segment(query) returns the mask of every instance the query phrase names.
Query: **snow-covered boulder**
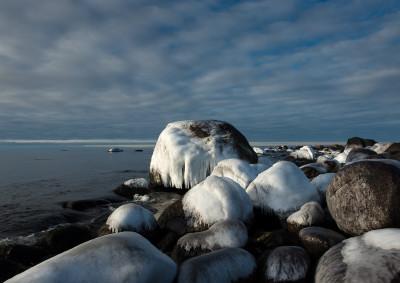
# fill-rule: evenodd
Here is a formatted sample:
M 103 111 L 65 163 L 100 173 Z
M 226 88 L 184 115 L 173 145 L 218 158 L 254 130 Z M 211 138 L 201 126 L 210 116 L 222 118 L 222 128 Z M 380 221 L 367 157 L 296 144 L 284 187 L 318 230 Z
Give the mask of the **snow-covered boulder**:
M 253 147 L 254 152 L 258 154 L 263 154 L 264 152 L 264 150 L 258 147 Z
M 316 155 L 315 156 L 315 151 L 309 146 L 304 146 L 297 150 L 289 154 L 292 156 L 297 159 L 303 159 L 310 160 L 314 160 Z
M 207 178 L 219 161 L 230 158 L 239 158 L 247 161 L 251 163 L 257 163 L 258 157 L 246 139 L 238 130 L 228 123 L 220 121 L 210 120 L 203 121 L 183 121 L 171 123 L 163 130 L 158 139 L 151 159 L 150 170 L 150 185 L 189 189 Z
M 110 231 L 114 233 L 125 231 L 141 232 L 154 230 L 153 229 L 158 225 L 152 212 L 136 204 L 130 203 L 121 206 L 116 209 L 108 218 L 106 222 Z
M 331 179 L 326 195 L 326 199 L 329 210 L 332 216 L 340 229 L 349 234 L 356 235 L 360 235 L 371 230 L 396 227 L 400 227 L 400 162 L 393 160 L 385 160 L 373 159 L 355 162 L 345 166 Z
M 137 233 L 131 232 L 121 232 L 123 233 L 113 234 L 97 238 L 49 259 L 8 280 L 9 283 L 18 282 L 47 283 L 59 282 L 64 283 L 87 282 L 173 282 L 177 272 L 177 266 L 169 257 L 158 250 L 146 239 Z
M 312 201 L 319 201 L 319 197 L 315 187 L 311 183 L 301 170 L 294 163 L 286 161 L 281 161 L 276 163 L 269 169 L 259 174 L 255 180 L 248 186 L 247 191 L 253 203 L 254 207 L 259 208 L 266 213 L 276 213 L 280 218 L 285 218 L 300 209 L 301 206 L 306 203 Z
M 135 194 L 140 194 L 140 195 L 149 193 L 149 186 L 147 180 L 144 178 L 133 178 L 135 179 L 130 179 L 126 181 L 115 189 L 114 192 L 118 195 L 125 197 L 129 199 L 132 199 Z
M 326 205 L 326 192 L 328 188 L 329 184 L 331 180 L 336 174 L 337 173 L 327 173 L 319 175 L 318 176 L 314 178 L 311 182 L 316 188 L 321 200 L 322 205 Z
M 232 219 L 240 220 L 246 222 L 252 217 L 253 209 L 251 200 L 249 196 L 243 188 L 239 184 L 228 178 L 215 176 L 209 176 L 207 179 L 197 185 L 187 192 L 183 198 L 182 203 L 185 216 L 188 220 L 188 225 L 195 227 L 193 228 L 208 227 L 221 220 Z
M 335 231 L 321 227 L 314 226 L 316 227 L 307 227 L 301 230 L 299 234 L 300 241 L 308 253 L 312 258 L 318 258 L 321 256 L 332 247 L 337 244 L 345 240 L 345 237 L 341 234 Z
M 377 153 L 374 151 L 370 149 L 366 148 L 352 148 L 349 152 L 346 158 L 346 163 L 358 161 L 367 159 L 371 159 L 371 157 L 376 156 L 377 156 Z
M 314 282 L 399 282 L 400 266 L 400 229 L 391 228 L 369 231 L 361 236 L 350 238 L 330 248 L 321 258 L 318 265 Z
M 177 264 L 180 264 L 189 258 L 221 249 L 234 247 L 241 248 L 247 244 L 248 236 L 247 228 L 241 221 L 235 220 L 223 220 L 212 225 L 208 230 L 201 232 L 189 233 L 180 238 L 175 246 L 171 256 Z
M 189 282 L 193 283 L 214 282 L 235 282 L 241 279 L 241 282 L 246 282 L 254 274 L 256 267 L 256 262 L 253 256 L 248 252 L 239 248 L 227 248 L 192 258 L 186 261 L 180 266 L 177 281 L 179 283 L 184 283 Z
M 302 229 L 306 227 L 313 226 L 317 226 L 320 224 L 322 224 L 325 218 L 325 213 L 321 206 L 318 202 L 313 201 L 307 203 L 302 206 L 300 210 L 290 215 L 287 219 L 287 226 L 288 230 L 292 232 L 297 233 Z
M 250 164 L 246 161 L 239 159 L 227 159 L 219 162 L 213 171 L 211 175 L 222 177 L 226 177 L 231 179 L 238 183 L 242 188 L 246 189 L 251 182 L 255 179 L 260 172 L 267 170 L 270 166 L 263 164 Z
M 259 263 L 258 267 L 259 269 L 258 273 L 260 277 L 257 282 L 305 282 L 310 262 L 309 256 L 303 248 L 296 246 L 281 246 L 283 247 L 278 247 L 271 251 L 269 251 L 262 255 L 258 261 Z

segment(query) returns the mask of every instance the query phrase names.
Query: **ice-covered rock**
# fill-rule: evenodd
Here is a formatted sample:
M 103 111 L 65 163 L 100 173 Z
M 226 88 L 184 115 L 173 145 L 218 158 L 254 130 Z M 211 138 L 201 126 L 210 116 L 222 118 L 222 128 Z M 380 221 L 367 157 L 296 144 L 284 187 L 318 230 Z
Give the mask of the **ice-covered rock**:
M 183 121 L 171 123 L 163 130 L 158 139 L 151 159 L 150 170 L 150 186 L 159 186 L 181 188 L 191 188 L 205 179 L 210 175 L 212 171 L 219 161 L 230 158 L 239 158 L 247 161 L 251 163 L 257 163 L 258 157 L 246 139 L 238 130 L 228 123 L 214 120 L 207 120 L 203 121 Z
M 248 236 L 247 228 L 241 221 L 235 220 L 224 220 L 214 224 L 207 230 L 202 232 L 190 233 L 185 235 L 179 239 L 174 249 L 171 257 L 179 264 L 192 257 L 196 256 L 220 249 L 233 247 L 242 248 L 247 244 Z
M 108 218 L 106 222 L 108 226 L 109 230 L 115 233 L 123 231 L 127 231 L 140 232 L 153 230 L 157 225 L 157 223 L 152 212 L 136 204 L 130 203 L 121 206 L 116 209 Z
M 258 147 L 253 147 L 254 152 L 258 154 L 263 154 L 264 152 L 264 150 Z
M 329 184 L 331 180 L 336 174 L 337 173 L 327 173 L 319 175 L 318 176 L 314 178 L 311 182 L 316 188 L 321 200 L 322 205 L 326 205 L 326 192 L 328 188 Z
M 255 271 L 256 267 L 256 262 L 253 256 L 248 252 L 239 248 L 227 248 L 225 249 L 219 250 L 192 258 L 184 262 L 180 267 L 177 280 L 178 283 L 184 283 L 189 282 L 193 283 L 214 282 L 234 282 L 240 279 L 247 283 L 246 279 L 249 280 Z
M 374 151 L 367 148 L 352 148 L 349 152 L 346 158 L 346 163 L 351 162 L 353 162 L 372 158 L 370 157 L 378 154 Z
M 226 177 L 231 179 L 238 183 L 242 188 L 246 189 L 251 182 L 255 179 L 260 172 L 267 170 L 270 166 L 263 164 L 250 164 L 246 161 L 239 159 L 227 159 L 219 162 L 213 171 L 211 175 L 222 177 Z
M 340 229 L 345 232 L 354 235 L 360 235 L 369 231 L 383 228 L 400 227 L 400 162 L 393 160 L 382 160 L 375 159 L 359 161 L 349 164 L 342 168 L 331 180 L 326 195 L 326 199 L 329 210 L 332 216 Z
M 316 155 L 315 156 L 315 151 L 309 146 L 304 146 L 300 148 L 300 149 L 290 153 L 290 156 L 292 156 L 297 159 L 303 159 L 310 160 L 314 160 Z
M 400 229 L 391 228 L 369 231 L 361 236 L 350 238 L 334 246 L 323 255 L 318 265 L 314 282 L 398 282 L 400 271 Z
M 328 250 L 335 245 L 345 240 L 345 237 L 339 233 L 332 230 L 321 227 L 315 227 L 307 227 L 301 230 L 299 234 L 300 241 L 310 256 L 314 258 L 318 258 L 324 254 Z
M 259 174 L 255 180 L 248 186 L 247 191 L 253 203 L 253 206 L 262 210 L 267 213 L 273 212 L 282 218 L 286 217 L 298 210 L 304 204 L 311 201 L 319 201 L 319 196 L 315 188 L 304 174 L 294 163 L 286 161 L 281 161 L 276 163 L 269 169 Z
M 302 206 L 300 210 L 290 215 L 287 219 L 287 226 L 288 230 L 292 232 L 297 233 L 302 229 L 306 227 L 313 226 L 317 226 L 323 222 L 325 218 L 325 213 L 321 206 L 318 202 L 313 201 L 307 203 Z
M 281 246 L 283 247 L 278 247 L 262 256 L 260 260 L 258 260 L 259 264 L 258 266 L 259 270 L 258 274 L 263 277 L 258 278 L 258 282 L 303 282 L 306 278 L 310 262 L 309 256 L 303 248 L 296 246 Z
M 182 201 L 185 217 L 189 219 L 188 224 L 194 227 L 209 226 L 219 221 L 227 219 L 233 219 L 240 220 L 245 222 L 251 218 L 253 210 L 251 199 L 246 192 L 239 184 L 228 178 L 215 176 L 209 176 L 208 178 L 194 187 L 185 194 Z
M 300 167 L 300 168 L 309 179 L 315 178 L 317 176 L 321 174 L 327 173 L 328 168 L 323 165 L 324 164 L 318 163 L 310 163 Z
M 121 196 L 125 197 L 129 199 L 132 199 L 135 194 L 143 195 L 144 194 L 148 194 L 149 192 L 149 186 L 147 180 L 144 178 L 133 178 L 135 179 L 130 179 L 126 181 L 120 185 L 115 189 L 114 188 L 114 193 Z
M 339 154 L 335 157 L 334 161 L 335 160 L 339 163 L 346 163 L 346 159 L 347 159 L 348 152 L 343 152 Z
M 64 283 L 87 282 L 173 282 L 177 272 L 177 266 L 169 257 L 158 250 L 146 239 L 138 234 L 133 232 L 124 232 L 100 237 L 92 240 L 47 260 L 8 280 L 9 283 L 16 282 L 49 283 L 57 282 Z
M 125 185 L 129 187 L 144 188 L 148 188 L 148 183 L 146 179 L 144 178 L 133 178 L 135 179 L 130 179 L 124 182 L 124 186 Z

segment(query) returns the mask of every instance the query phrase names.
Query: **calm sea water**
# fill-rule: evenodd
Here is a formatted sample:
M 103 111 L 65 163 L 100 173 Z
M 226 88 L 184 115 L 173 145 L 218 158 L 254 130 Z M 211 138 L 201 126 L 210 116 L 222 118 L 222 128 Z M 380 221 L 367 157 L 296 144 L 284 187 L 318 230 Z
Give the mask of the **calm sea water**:
M 153 147 L 123 148 L 125 152 L 115 153 L 107 153 L 109 147 L 62 144 L 0 144 L 0 240 L 11 237 L 24 236 L 47 229 L 52 225 L 77 221 L 85 218 L 84 213 L 62 207 L 64 201 L 103 198 L 119 198 L 111 191 L 128 179 L 142 177 L 147 178 Z M 140 148 L 142 152 L 134 151 Z

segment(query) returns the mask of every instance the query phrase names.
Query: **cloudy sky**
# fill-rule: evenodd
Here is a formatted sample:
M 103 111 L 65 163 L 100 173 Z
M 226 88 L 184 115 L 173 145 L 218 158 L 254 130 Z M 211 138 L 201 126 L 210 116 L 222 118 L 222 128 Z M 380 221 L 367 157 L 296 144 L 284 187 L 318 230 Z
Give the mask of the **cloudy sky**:
M 252 141 L 346 141 L 348 137 L 357 136 L 384 141 L 400 141 L 400 2 L 372 0 L 344 1 L 299 1 L 285 0 L 249 1 L 179 0 L 175 1 L 127 0 L 0 0 L 0 139 L 156 139 L 167 123 L 180 120 L 215 119 L 230 122 Z

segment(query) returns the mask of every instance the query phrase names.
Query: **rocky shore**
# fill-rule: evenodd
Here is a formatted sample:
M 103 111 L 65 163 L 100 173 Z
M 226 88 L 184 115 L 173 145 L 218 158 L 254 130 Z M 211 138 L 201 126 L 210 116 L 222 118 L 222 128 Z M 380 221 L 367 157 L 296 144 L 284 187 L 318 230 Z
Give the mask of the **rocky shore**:
M 348 139 L 345 145 L 324 145 L 269 148 L 251 147 L 244 136 L 232 125 L 219 121 L 183 121 L 169 124 L 161 134 L 155 147 L 150 167 L 149 184 L 145 178 L 127 180 L 114 190 L 119 198 L 65 202 L 65 209 L 83 211 L 114 202 L 120 203 L 117 209 L 101 216 L 88 226 L 73 224 L 60 226 L 46 232 L 31 245 L 17 244 L 4 244 L 0 246 L 0 281 L 15 282 L 352 282 L 400 282 L 400 143 L 383 143 L 356 137 Z

